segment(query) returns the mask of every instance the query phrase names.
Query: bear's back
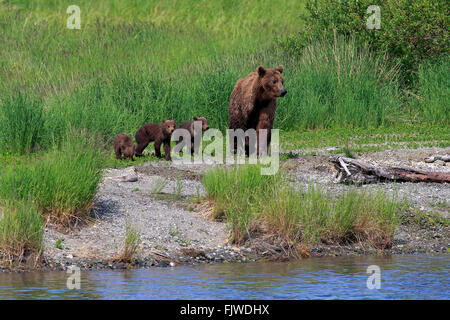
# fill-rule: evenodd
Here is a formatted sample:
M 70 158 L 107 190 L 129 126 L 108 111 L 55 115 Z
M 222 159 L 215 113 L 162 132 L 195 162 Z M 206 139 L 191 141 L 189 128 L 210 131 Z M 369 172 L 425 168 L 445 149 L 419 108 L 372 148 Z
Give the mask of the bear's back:
M 145 124 L 136 132 L 136 140 L 138 135 L 140 136 L 144 135 L 153 140 L 160 136 L 162 132 L 161 128 L 161 124 L 149 123 Z
M 127 135 L 123 133 L 120 133 L 116 135 L 114 139 L 114 144 L 126 146 L 124 145 L 130 145 L 133 143 L 131 138 Z
M 193 121 L 186 121 L 184 122 L 183 122 L 177 126 L 177 129 L 181 129 L 179 128 L 185 129 L 189 131 L 191 131 L 191 129 Z

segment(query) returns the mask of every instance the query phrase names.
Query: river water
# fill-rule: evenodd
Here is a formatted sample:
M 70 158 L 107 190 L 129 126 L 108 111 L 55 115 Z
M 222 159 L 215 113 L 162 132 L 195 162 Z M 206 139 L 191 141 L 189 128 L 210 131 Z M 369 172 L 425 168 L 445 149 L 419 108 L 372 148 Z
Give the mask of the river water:
M 0 274 L 0 299 L 450 299 L 450 259 L 449 254 L 438 256 L 346 257 L 326 258 L 312 258 L 289 263 L 260 263 L 184 266 L 118 271 L 110 271 L 106 270 L 81 272 L 80 289 L 68 289 L 67 285 L 69 274 L 62 272 L 6 273 Z M 372 265 L 377 265 L 380 269 L 380 288 L 368 289 L 367 280 L 372 275 L 367 273 L 367 268 Z

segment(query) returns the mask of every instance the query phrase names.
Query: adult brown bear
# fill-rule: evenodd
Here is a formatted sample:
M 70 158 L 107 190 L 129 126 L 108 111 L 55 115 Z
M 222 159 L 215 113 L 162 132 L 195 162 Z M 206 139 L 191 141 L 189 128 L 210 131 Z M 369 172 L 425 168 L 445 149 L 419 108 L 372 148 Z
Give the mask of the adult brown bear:
M 229 129 L 241 129 L 245 131 L 249 129 L 256 129 L 257 141 L 259 147 L 259 131 L 262 129 L 267 129 L 267 146 L 270 147 L 271 135 L 271 128 L 272 130 L 277 104 L 276 98 L 285 96 L 287 92 L 284 86 L 284 80 L 282 76 L 283 68 L 281 65 L 274 69 L 266 69 L 260 65 L 256 72 L 250 73 L 247 77 L 238 80 L 231 95 L 229 106 Z M 237 141 L 231 141 L 231 150 L 236 153 Z M 249 140 L 246 136 L 245 146 L 247 155 L 249 151 Z

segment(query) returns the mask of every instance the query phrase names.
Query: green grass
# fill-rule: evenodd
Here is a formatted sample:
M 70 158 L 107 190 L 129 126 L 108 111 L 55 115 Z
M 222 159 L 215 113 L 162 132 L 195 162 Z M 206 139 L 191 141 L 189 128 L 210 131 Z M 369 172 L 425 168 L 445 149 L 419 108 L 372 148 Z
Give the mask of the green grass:
M 137 252 L 139 248 L 141 241 L 140 233 L 128 220 L 126 223 L 126 234 L 124 242 L 124 247 L 122 253 L 114 260 L 126 263 L 131 263 Z
M 0 98 L 0 152 L 5 153 L 14 153 L 22 155 L 39 150 L 39 147 L 42 146 L 45 135 L 45 115 L 42 103 L 38 99 L 28 96 L 20 92 L 15 92 L 8 96 Z
M 41 148 L 49 148 L 53 142 L 62 140 L 69 127 L 99 132 L 109 140 L 120 131 L 132 135 L 145 122 L 160 122 L 162 118 L 184 121 L 200 115 L 208 118 L 210 126 L 223 130 L 227 127 L 229 98 L 235 82 L 255 70 L 260 63 L 270 68 L 281 64 L 285 66 L 285 85 L 290 93 L 280 100 L 274 127 L 290 131 L 320 128 L 371 128 L 415 120 L 416 114 L 401 115 L 408 106 L 397 84 L 396 70 L 385 57 L 376 57 L 367 48 L 359 49 L 352 40 L 339 38 L 333 45 L 320 40 L 305 49 L 301 57 L 291 56 L 278 47 L 276 40 L 300 29 L 303 23 L 300 17 L 304 10 L 304 1 L 281 0 L 274 11 L 270 1 L 183 1 L 136 1 L 124 3 L 112 0 L 104 2 L 81 1 L 77 4 L 82 9 L 82 30 L 65 29 L 66 3 L 62 1 L 7 1 L 0 4 L 0 21 L 7 21 L 0 26 L 0 31 L 8 36 L 0 39 L 0 48 L 6 48 L 0 58 L 0 97 L 14 97 L 20 90 L 24 97 L 1 99 L 4 105 L 11 105 L 9 118 L 20 124 L 22 130 L 9 129 L 10 134 L 4 136 L 3 152 L 23 153 L 39 144 Z M 19 117 L 22 100 L 40 110 L 30 126 Z M 433 108 L 445 115 L 446 108 L 436 102 Z M 423 74 L 424 83 L 435 74 L 432 68 L 429 75 Z M 440 88 L 446 88 L 441 75 L 437 80 Z M 407 110 L 427 109 L 427 104 Z M 440 90 L 441 97 L 446 97 L 444 90 Z M 429 117 L 418 121 L 428 123 Z M 449 123 L 444 119 L 440 124 Z
M 416 94 L 411 94 L 411 117 L 417 122 L 426 122 L 433 125 L 448 126 L 450 123 L 450 81 L 449 77 L 450 69 L 450 60 L 448 56 L 435 63 L 426 63 L 419 68 L 418 75 L 418 90 Z
M 34 206 L 32 201 L 28 200 L 17 200 L 13 201 L 0 199 L 0 262 L 7 262 L 11 265 L 18 265 L 32 257 L 38 258 L 42 250 L 44 233 L 43 221 L 41 216 Z
M 62 243 L 63 240 L 60 238 L 55 242 L 55 248 L 62 250 L 61 249 L 63 248 Z
M 376 127 L 391 124 L 399 113 L 401 105 L 401 97 L 398 87 L 396 73 L 396 68 L 390 65 L 388 60 L 373 55 L 368 48 L 358 48 L 353 39 L 337 38 L 334 45 L 322 40 L 318 40 L 305 48 L 300 58 L 293 58 L 287 63 L 285 76 L 288 94 L 280 103 L 280 110 L 277 110 L 277 127 L 288 130 L 297 129 L 308 129 L 338 127 Z
M 337 147 L 340 148 L 334 152 L 342 153 L 345 147 L 350 148 L 352 152 L 362 152 L 381 151 L 387 149 L 403 147 L 419 147 L 418 141 L 422 145 L 428 147 L 434 146 L 443 147 L 450 145 L 450 127 L 446 126 L 404 125 L 399 125 L 395 126 L 374 128 L 336 128 L 313 130 L 280 131 L 281 148 L 285 150 L 301 150 L 306 153 L 314 152 L 315 149 L 324 149 L 328 147 Z M 415 143 L 417 144 L 414 146 L 410 144 Z
M 151 155 L 147 155 L 147 154 L 143 157 L 134 157 L 134 161 L 120 160 L 116 159 L 115 155 L 111 153 L 109 157 L 106 158 L 105 163 L 105 167 L 112 168 L 121 168 L 131 166 L 141 165 L 149 161 L 159 161 L 157 160 L 165 161 L 163 160 L 158 158 L 152 154 Z M 149 146 L 144 150 L 148 150 L 151 149 L 151 146 Z M 111 147 L 112 149 L 112 143 L 111 145 L 110 143 Z
M 208 197 L 214 201 L 216 217 L 221 216 L 231 224 L 233 241 L 239 243 L 255 236 L 263 229 L 265 233 L 273 234 L 293 245 L 301 243 L 306 244 L 329 243 L 343 244 L 358 241 L 366 241 L 375 248 L 385 248 L 391 245 L 393 231 L 399 222 L 398 217 L 405 204 L 396 200 L 392 200 L 380 191 L 374 195 L 354 190 L 335 196 L 329 194 L 315 186 L 309 186 L 307 190 L 295 190 L 281 174 L 274 176 L 261 176 L 259 166 L 240 166 L 231 169 L 219 168 L 206 172 L 203 176 L 203 181 Z
M 86 217 L 101 178 L 104 161 L 104 156 L 100 142 L 93 138 L 73 131 L 58 149 L 54 149 L 44 154 L 39 154 L 25 163 L 7 166 L 0 174 L 0 199 L 15 200 L 31 199 L 39 211 L 53 221 L 65 224 L 70 224 Z
M 64 26 L 68 16 L 65 12 L 66 2 L 54 1 L 49 4 L 43 1 L 14 1 L 1 4 L 1 21 L 9 22 L 0 26 L 0 30 L 9 36 L 1 40 L 0 47 L 15 48 L 0 56 L 0 79 L 9 79 L 0 83 L 0 92 L 9 92 L 19 87 L 42 97 L 53 116 L 51 122 L 63 131 L 66 122 L 72 122 L 75 127 L 83 126 L 104 132 L 106 136 L 121 131 L 135 131 L 143 122 L 160 121 L 162 117 L 186 120 L 196 114 L 201 114 L 211 119 L 214 126 L 224 127 L 226 116 L 222 116 L 226 102 L 237 78 L 243 76 L 242 71 L 253 72 L 264 57 L 263 52 L 272 48 L 276 38 L 301 27 L 302 21 L 298 17 L 303 10 L 303 3 L 293 0 L 284 0 L 279 5 L 282 10 L 272 10 L 272 3 L 268 1 L 228 1 L 224 3 L 217 1 L 135 1 L 124 4 L 118 1 L 99 3 L 84 0 L 78 3 L 82 11 L 82 30 L 69 30 Z M 266 32 L 259 33 L 261 26 L 265 26 Z

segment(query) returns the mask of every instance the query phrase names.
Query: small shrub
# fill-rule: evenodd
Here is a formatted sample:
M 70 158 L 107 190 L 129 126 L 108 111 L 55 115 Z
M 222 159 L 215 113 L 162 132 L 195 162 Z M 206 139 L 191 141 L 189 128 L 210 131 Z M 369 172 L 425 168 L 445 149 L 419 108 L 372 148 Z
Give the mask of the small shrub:
M 350 146 L 345 146 L 343 149 L 344 155 L 349 158 L 354 158 L 352 159 L 356 158 L 355 156 L 349 147 Z
M 183 187 L 183 183 L 181 179 L 180 175 L 178 172 L 176 179 L 176 183 L 174 189 L 175 199 L 180 200 L 182 196 Z
M 449 40 L 448 27 L 449 23 L 448 4 L 446 0 L 388 0 L 377 4 L 370 0 L 345 0 L 332 2 L 325 0 L 314 0 L 307 3 L 306 8 L 308 13 L 303 16 L 305 20 L 305 29 L 296 34 L 292 34 L 282 45 L 289 52 L 297 54 L 313 39 L 320 37 L 325 37 L 332 41 L 334 29 L 340 35 L 356 37 L 358 43 L 369 43 L 374 50 L 381 54 L 387 54 L 402 66 L 402 70 L 407 74 L 407 78 L 411 76 L 411 71 L 417 70 L 417 66 L 426 59 L 433 58 L 443 55 L 449 55 Z M 373 4 L 380 5 L 381 23 L 381 28 L 371 30 L 366 27 L 366 22 L 369 16 L 366 9 Z

